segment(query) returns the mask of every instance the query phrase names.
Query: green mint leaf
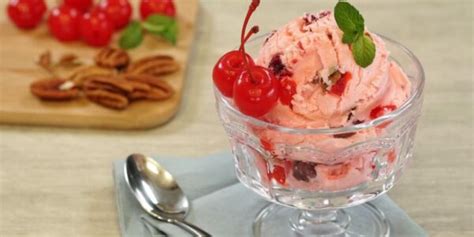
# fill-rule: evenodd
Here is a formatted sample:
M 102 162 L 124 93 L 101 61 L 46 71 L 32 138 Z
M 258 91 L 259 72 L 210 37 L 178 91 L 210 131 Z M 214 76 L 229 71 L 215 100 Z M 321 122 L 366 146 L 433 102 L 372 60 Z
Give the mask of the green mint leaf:
M 142 28 L 140 22 L 136 21 L 133 21 L 129 23 L 129 24 L 124 31 L 123 31 L 119 40 L 119 46 L 123 49 L 130 49 L 138 47 L 142 42 L 143 40 L 143 33 Z
M 362 34 L 364 31 L 364 19 L 357 9 L 353 6 L 347 2 L 342 1 L 337 3 L 334 10 L 334 14 L 336 22 L 338 26 L 345 34 L 350 34 L 346 38 L 346 43 L 351 43 L 358 39 L 355 36 L 358 34 Z
M 149 32 L 157 33 L 162 32 L 166 29 L 166 26 L 162 25 L 155 25 L 147 22 L 143 22 L 142 27 Z
M 147 21 L 143 23 L 143 26 L 148 32 L 161 37 L 168 41 L 169 42 L 175 45 L 177 41 L 178 27 L 177 22 L 172 18 L 166 16 L 155 14 L 150 16 L 145 20 Z
M 170 25 L 166 31 L 164 32 L 162 36 L 168 41 L 174 45 L 176 45 L 177 41 L 178 27 L 176 23 L 176 21 L 174 24 Z
M 166 16 L 158 14 L 153 14 L 148 17 L 145 22 L 152 25 L 159 26 L 168 26 L 174 23 L 175 21 L 173 18 Z
M 342 42 L 346 44 L 350 44 L 356 41 L 357 39 L 361 34 L 362 33 L 356 32 L 345 32 L 343 35 Z
M 375 45 L 373 41 L 369 36 L 365 35 L 361 36 L 363 37 L 358 37 L 356 41 L 352 44 L 352 52 L 355 60 L 358 65 L 364 68 L 368 67 L 373 61 L 375 57 L 376 50 Z

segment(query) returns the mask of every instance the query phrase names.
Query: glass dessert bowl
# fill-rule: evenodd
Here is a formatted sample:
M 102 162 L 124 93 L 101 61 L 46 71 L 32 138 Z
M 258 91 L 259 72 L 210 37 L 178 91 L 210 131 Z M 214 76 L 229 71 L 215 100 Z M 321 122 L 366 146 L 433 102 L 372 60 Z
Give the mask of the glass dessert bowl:
M 402 68 L 411 83 L 410 96 L 399 108 L 376 119 L 338 128 L 310 129 L 284 127 L 245 115 L 235 107 L 232 100 L 224 96 L 215 88 L 215 93 L 218 114 L 228 135 L 234 156 L 237 176 L 240 182 L 264 198 L 274 203 L 263 208 L 255 219 L 253 230 L 254 236 L 388 236 L 390 232 L 389 224 L 381 211 L 368 202 L 390 190 L 400 177 L 412 157 L 417 122 L 421 112 L 424 82 L 424 72 L 418 59 L 405 46 L 385 37 L 379 36 L 384 40 L 392 61 Z M 255 56 L 267 35 L 258 37 L 246 46 L 249 54 Z M 356 216 L 344 209 L 361 204 Z

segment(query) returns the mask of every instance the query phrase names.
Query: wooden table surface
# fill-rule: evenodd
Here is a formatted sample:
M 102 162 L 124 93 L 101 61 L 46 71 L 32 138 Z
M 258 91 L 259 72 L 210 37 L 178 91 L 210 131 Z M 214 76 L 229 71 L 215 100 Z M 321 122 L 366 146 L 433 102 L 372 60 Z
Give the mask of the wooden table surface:
M 147 131 L 118 131 L 63 129 L 48 127 L 0 126 L 0 236 L 119 236 L 111 169 L 113 160 L 122 159 L 132 152 L 196 157 L 228 149 L 227 139 L 215 113 L 211 84 L 211 73 L 212 67 L 219 55 L 237 45 L 240 24 L 246 7 L 242 0 L 201 0 L 201 9 L 195 46 L 188 75 L 184 99 L 180 112 L 173 121 L 162 127 Z M 397 0 L 353 0 L 363 12 L 370 29 L 402 42 L 418 55 L 426 70 L 427 82 L 424 110 L 417 136 L 415 159 L 398 185 L 390 192 L 390 196 L 418 223 L 432 236 L 473 236 L 473 179 L 473 51 L 472 0 Z M 263 4 L 254 19 L 267 31 L 302 13 L 332 7 L 335 1 L 292 0 L 292 6 L 288 6 L 289 0 L 262 0 Z

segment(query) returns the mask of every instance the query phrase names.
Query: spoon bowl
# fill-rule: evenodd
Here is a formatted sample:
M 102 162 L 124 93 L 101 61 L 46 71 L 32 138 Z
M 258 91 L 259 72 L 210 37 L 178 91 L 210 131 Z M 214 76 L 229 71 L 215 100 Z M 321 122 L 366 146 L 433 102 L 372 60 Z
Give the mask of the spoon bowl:
M 209 234 L 195 226 L 184 221 L 189 211 L 190 206 L 188 199 L 171 174 L 158 163 L 154 160 L 141 154 L 132 154 L 127 159 L 124 167 L 125 175 L 125 179 L 130 189 L 135 196 L 142 207 L 148 214 L 159 220 L 174 224 L 182 228 L 195 236 L 210 236 Z

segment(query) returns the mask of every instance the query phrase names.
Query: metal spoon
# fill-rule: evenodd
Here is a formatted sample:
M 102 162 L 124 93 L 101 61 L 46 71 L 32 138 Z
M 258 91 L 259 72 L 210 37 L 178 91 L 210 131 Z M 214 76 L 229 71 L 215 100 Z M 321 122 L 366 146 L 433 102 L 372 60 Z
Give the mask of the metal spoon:
M 189 201 L 179 186 L 175 181 L 172 175 L 167 171 L 158 163 L 152 159 L 141 154 L 132 154 L 127 159 L 125 165 L 125 178 L 128 185 L 142 207 L 148 214 L 159 220 L 173 224 L 181 228 L 195 236 L 202 237 L 212 236 L 196 226 L 189 223 L 184 220 L 188 213 L 189 209 Z

